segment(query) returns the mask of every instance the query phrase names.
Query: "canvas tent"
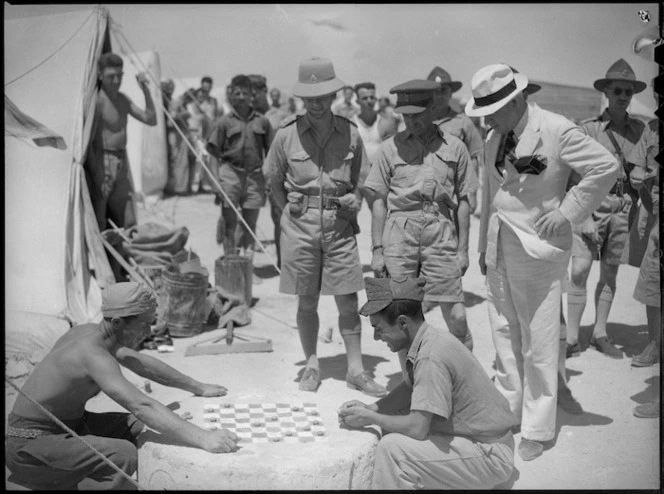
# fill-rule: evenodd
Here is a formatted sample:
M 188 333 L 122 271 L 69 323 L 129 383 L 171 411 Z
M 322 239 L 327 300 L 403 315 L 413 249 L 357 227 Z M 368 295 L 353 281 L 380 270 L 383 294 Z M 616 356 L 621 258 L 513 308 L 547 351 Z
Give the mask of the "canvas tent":
M 150 93 L 157 113 L 157 124 L 153 126 L 147 126 L 132 118 L 128 118 L 127 129 L 128 140 L 127 145 L 127 152 L 135 190 L 140 198 L 161 196 L 168 179 L 168 166 L 165 118 L 161 104 L 162 99 L 160 83 L 161 77 L 160 59 L 156 51 L 152 50 L 133 54 L 122 54 L 124 64 L 123 69 L 124 75 L 121 91 L 129 97 L 139 108 L 145 108 L 145 98 L 136 81 L 136 75 L 140 72 L 147 72 Z
M 101 53 L 110 49 L 107 17 L 103 9 L 93 8 L 85 11 L 62 14 L 4 19 L 5 95 L 21 110 L 64 138 L 66 150 L 39 146 L 5 134 L 5 297 L 6 351 L 28 351 L 49 347 L 70 324 L 98 320 L 100 316 L 100 287 L 112 282 L 113 276 L 102 246 L 82 167 L 90 135 L 97 80 L 97 60 Z M 5 13 L 11 6 L 5 5 Z

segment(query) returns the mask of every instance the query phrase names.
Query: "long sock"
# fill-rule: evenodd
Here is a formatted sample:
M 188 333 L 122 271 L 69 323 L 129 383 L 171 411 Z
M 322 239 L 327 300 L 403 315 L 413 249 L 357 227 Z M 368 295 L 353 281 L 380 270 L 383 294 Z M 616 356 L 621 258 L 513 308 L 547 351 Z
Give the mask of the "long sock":
M 338 319 L 339 329 L 345 345 L 347 360 L 347 369 L 349 375 L 355 375 L 361 373 L 364 369 L 362 360 L 361 345 L 361 319 L 357 313 L 350 315 L 339 315 Z
M 312 363 L 317 365 L 316 351 L 317 349 L 317 342 L 319 327 L 319 318 L 317 312 L 310 312 L 298 310 L 296 318 L 302 346 L 307 364 Z
M 579 337 L 579 331 L 581 319 L 587 302 L 587 292 L 585 288 L 583 289 L 573 288 L 569 290 L 567 297 L 567 334 L 566 341 L 570 344 L 578 343 Z
M 593 335 L 596 339 L 598 338 L 607 336 L 606 327 L 615 292 L 615 287 L 611 287 L 607 284 L 602 284 L 598 283 L 595 291 L 596 315 L 595 325 L 593 331 Z

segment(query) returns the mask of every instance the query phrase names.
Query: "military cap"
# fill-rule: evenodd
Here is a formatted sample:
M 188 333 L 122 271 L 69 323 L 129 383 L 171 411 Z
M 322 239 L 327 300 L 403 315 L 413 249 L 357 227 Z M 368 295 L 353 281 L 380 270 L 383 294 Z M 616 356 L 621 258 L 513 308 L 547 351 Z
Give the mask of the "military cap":
M 389 90 L 390 94 L 397 94 L 397 100 L 394 111 L 398 113 L 407 114 L 416 114 L 426 110 L 433 100 L 433 94 L 439 87 L 438 83 L 432 81 L 419 79 L 409 81 L 394 87 Z
M 603 91 L 604 89 L 610 82 L 615 81 L 631 82 L 634 87 L 634 94 L 642 92 L 647 86 L 646 82 L 638 81 L 632 68 L 625 60 L 621 58 L 613 64 L 611 65 L 606 74 L 605 78 L 596 80 L 593 87 L 599 91 Z
M 423 286 L 425 285 L 425 278 L 421 277 L 417 278 L 412 277 L 398 278 L 368 278 L 364 279 L 367 296 L 368 301 L 360 309 L 359 313 L 365 316 L 369 316 L 377 313 L 389 306 L 394 300 L 410 300 L 422 302 L 424 294 Z
M 452 92 L 458 91 L 462 86 L 462 82 L 458 81 L 452 81 L 451 77 L 447 71 L 436 65 L 432 70 L 427 78 L 428 80 L 433 81 L 437 83 L 442 87 L 444 85 L 450 86 Z

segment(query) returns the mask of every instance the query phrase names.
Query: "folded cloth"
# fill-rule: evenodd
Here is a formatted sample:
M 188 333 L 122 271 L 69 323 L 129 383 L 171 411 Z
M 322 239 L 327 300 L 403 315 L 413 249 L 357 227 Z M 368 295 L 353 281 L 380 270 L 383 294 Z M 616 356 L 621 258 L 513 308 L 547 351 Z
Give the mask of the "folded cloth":
M 251 318 L 250 311 L 243 297 L 230 293 L 217 285 L 209 290 L 208 302 L 210 309 L 208 321 L 214 316 L 218 317 L 217 328 L 225 328 L 229 321 L 233 321 L 234 326 L 243 326 L 251 323 Z
M 102 302 L 101 311 L 104 318 L 121 317 L 126 317 L 143 313 L 156 308 L 157 304 L 154 292 L 149 288 L 141 284 L 134 282 L 120 282 L 105 288 L 102 292 Z
M 129 231 L 129 237 L 131 242 L 123 242 L 125 249 L 129 247 L 134 250 L 167 252 L 171 254 L 175 254 L 183 249 L 188 239 L 189 231 L 186 227 L 182 227 L 175 229 L 167 229 L 163 226 L 152 223 L 147 223 L 144 225 L 140 225 Z

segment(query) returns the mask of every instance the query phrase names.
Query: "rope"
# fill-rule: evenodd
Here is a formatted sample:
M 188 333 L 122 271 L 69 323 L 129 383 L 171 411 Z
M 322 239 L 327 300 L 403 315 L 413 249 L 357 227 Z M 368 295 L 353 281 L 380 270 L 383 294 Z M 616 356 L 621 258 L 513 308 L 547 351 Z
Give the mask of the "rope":
M 134 485 L 140 490 L 144 489 L 132 478 L 125 472 L 112 462 L 75 432 L 56 417 L 39 403 L 20 389 L 5 376 L 5 381 L 11 385 L 15 389 L 24 397 L 34 404 L 59 426 L 71 434 L 79 440 L 96 454 L 102 458 L 102 460 L 110 466 Z
M 78 34 L 88 21 L 96 12 L 96 9 L 88 16 L 82 24 L 74 33 L 71 37 L 67 40 L 54 52 L 41 62 L 23 74 L 17 77 L 4 85 L 5 88 L 29 74 L 45 63 L 54 56 L 60 51 Z
M 158 104 L 173 124 L 175 128 L 201 165 L 202 167 L 226 201 L 226 202 L 236 214 L 237 218 L 258 244 L 262 251 L 268 258 L 280 275 L 281 271 L 277 264 L 268 252 L 261 241 L 248 225 L 238 210 L 224 191 L 220 185 L 217 179 L 207 166 L 202 158 L 201 154 L 193 147 L 173 118 L 167 108 L 164 108 L 163 101 Z M 117 28 L 115 23 L 113 23 L 113 33 L 120 36 L 131 52 L 141 65 L 143 70 L 153 81 L 156 85 L 160 85 L 161 81 L 155 81 L 154 77 L 136 54 L 136 52 L 131 44 L 121 30 Z M 138 69 L 140 69 L 133 60 L 134 57 L 129 57 L 132 64 Z M 121 46 L 121 50 L 123 54 L 127 55 L 125 49 Z M 122 39 L 116 37 L 117 42 Z M 122 45 L 120 42 L 117 44 Z

